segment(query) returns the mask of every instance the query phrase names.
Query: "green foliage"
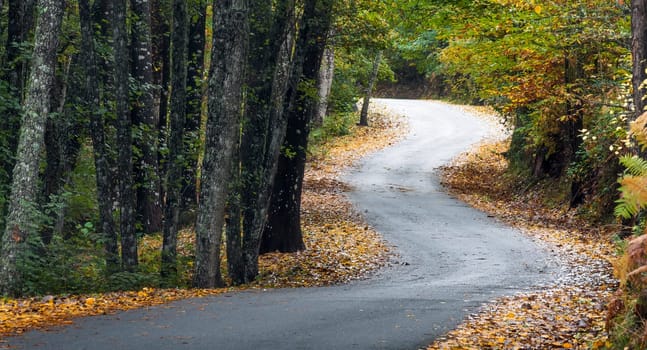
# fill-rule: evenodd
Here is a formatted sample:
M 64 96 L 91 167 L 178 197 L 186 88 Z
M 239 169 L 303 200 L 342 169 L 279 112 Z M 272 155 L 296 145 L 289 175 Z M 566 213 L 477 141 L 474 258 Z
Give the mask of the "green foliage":
M 325 143 L 336 137 L 347 135 L 350 133 L 352 126 L 357 119 L 357 113 L 353 112 L 346 112 L 342 113 L 335 113 L 326 117 L 321 126 L 314 129 L 310 132 L 309 141 L 308 154 L 316 156 L 325 151 Z
M 99 236 L 94 231 L 94 226 L 90 223 L 78 226 L 79 230 L 68 239 L 55 235 L 50 244 L 45 247 L 38 236 L 32 235 L 29 239 L 21 260 L 21 271 L 25 277 L 23 285 L 23 293 L 27 295 L 78 293 L 96 291 L 99 286 L 104 286 L 102 273 L 105 268 L 105 263 L 96 252 L 100 252 Z
M 617 200 L 617 204 L 614 212 L 617 217 L 628 219 L 637 216 L 643 209 L 647 208 L 647 161 L 641 157 L 636 155 L 626 155 L 620 158 L 620 162 L 626 169 L 626 174 L 619 180 L 620 186 L 621 197 Z M 633 133 L 640 133 L 640 135 L 636 135 L 636 139 L 644 146 L 646 141 L 645 134 L 646 130 L 643 128 L 632 128 Z

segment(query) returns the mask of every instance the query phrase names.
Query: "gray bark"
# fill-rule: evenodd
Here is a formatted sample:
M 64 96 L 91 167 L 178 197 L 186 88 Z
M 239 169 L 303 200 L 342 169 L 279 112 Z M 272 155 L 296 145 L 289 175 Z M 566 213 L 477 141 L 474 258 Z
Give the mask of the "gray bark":
M 202 101 L 204 93 L 204 60 L 206 13 L 206 4 L 204 0 L 198 0 L 189 11 L 190 24 L 189 31 L 187 74 L 187 87 L 185 137 L 185 155 L 186 162 L 183 174 L 182 203 L 182 210 L 186 212 L 194 211 L 197 203 L 197 189 L 196 185 L 199 156 L 201 145 L 200 135 L 202 111 Z
M 242 93 L 245 76 L 245 63 L 249 33 L 248 24 L 248 0 L 227 0 L 225 1 L 214 1 L 213 42 L 211 68 L 209 76 L 208 105 L 208 116 L 206 128 L 206 140 L 202 171 L 198 213 L 196 227 L 196 253 L 194 286 L 200 288 L 209 288 L 222 285 L 220 266 L 220 248 L 224 222 L 225 206 L 232 178 L 232 162 L 236 143 L 239 137 L 240 119 L 242 111 Z
M 113 14 L 112 18 L 113 36 L 114 72 L 117 124 L 117 142 L 119 151 L 118 162 L 120 228 L 122 253 L 122 268 L 127 271 L 134 271 L 138 264 L 137 247 L 137 241 L 135 229 L 135 193 L 133 183 L 132 135 L 132 124 L 129 111 L 129 79 L 126 22 L 126 0 L 115 0 L 113 4 Z
M 230 277 L 234 283 L 251 282 L 257 274 L 258 248 L 267 213 L 271 191 L 271 184 L 276 171 L 276 163 L 285 132 L 287 122 L 283 110 L 287 85 L 291 68 L 292 49 L 294 45 L 294 1 L 278 1 L 272 11 L 272 3 L 268 1 L 257 1 L 253 3 L 253 25 L 251 31 L 254 39 L 252 45 L 255 49 L 248 59 L 248 88 L 241 151 L 241 178 L 237 185 L 238 192 L 230 197 L 230 208 L 227 235 L 227 248 Z
M 326 116 L 329 98 L 334 77 L 334 72 L 335 64 L 334 60 L 335 56 L 334 46 L 330 42 L 324 51 L 323 57 L 318 79 L 318 97 L 317 112 L 313 121 L 313 125 L 318 126 L 322 125 L 323 121 Z M 333 32 L 328 35 L 332 36 Z
M 277 164 L 277 170 L 273 186 L 269 214 L 264 229 L 259 249 L 263 252 L 278 250 L 296 250 L 304 248 L 300 223 L 300 203 L 310 124 L 316 112 L 316 97 L 308 95 L 306 86 L 315 86 L 319 73 L 321 62 L 332 20 L 333 0 L 319 0 L 305 3 L 303 18 L 295 51 L 295 61 L 287 97 L 290 102 L 287 112 L 287 130 L 283 147 L 292 151 L 295 155 L 289 156 L 280 154 Z
M 151 8 L 149 0 L 130 0 L 134 18 L 132 28 L 132 37 L 133 75 L 138 84 L 138 93 L 133 105 L 132 112 L 133 124 L 142 130 L 140 137 L 134 140 L 141 153 L 134 165 L 137 188 L 137 211 L 145 232 L 155 232 L 161 230 L 162 212 L 162 207 L 160 195 L 161 188 L 157 154 L 159 117 L 155 107 L 153 81 L 153 68 L 151 38 Z
M 176 256 L 177 240 L 181 202 L 181 191 L 183 183 L 182 175 L 184 167 L 184 145 L 183 141 L 186 116 L 187 43 L 188 39 L 188 20 L 186 0 L 173 0 L 173 19 L 171 39 L 172 64 L 171 73 L 171 91 L 168 148 L 168 166 L 166 178 L 166 195 L 162 255 L 161 275 L 167 285 L 175 281 L 177 277 L 177 260 Z
M 21 294 L 22 275 L 17 263 L 26 246 L 26 242 L 29 236 L 35 234 L 37 219 L 36 197 L 38 189 L 39 161 L 44 142 L 45 125 L 49 113 L 50 103 L 49 91 L 53 88 L 56 64 L 56 52 L 59 42 L 59 35 L 65 4 L 62 0 L 41 0 L 38 5 L 40 15 L 36 31 L 29 83 L 23 109 L 23 113 L 17 152 L 18 160 L 14 168 L 8 215 L 0 249 L 0 295 L 17 295 Z
M 379 51 L 376 55 L 373 63 L 373 67 L 367 83 L 363 100 L 362 109 L 360 115 L 360 120 L 359 125 L 364 126 L 368 126 L 368 111 L 371 97 L 373 92 L 374 86 L 377 80 L 379 70 L 379 66 L 382 58 L 382 51 Z
M 645 104 L 644 97 L 647 90 L 644 85 L 647 78 L 647 22 L 647 1 L 643 0 L 631 0 L 631 6 L 632 10 L 631 17 L 631 24 L 632 38 L 631 47 L 633 67 L 632 72 L 633 99 L 635 110 L 635 117 L 639 116 L 644 112 Z
M 98 77 L 99 73 L 97 60 L 94 47 L 94 33 L 92 27 L 91 14 L 88 0 L 79 0 L 79 12 L 82 40 L 81 45 L 85 71 L 86 108 L 89 115 L 89 127 L 93 145 L 98 207 L 99 211 L 99 232 L 103 238 L 107 273 L 110 274 L 119 271 L 118 238 L 114 226 L 114 221 L 112 215 L 112 199 L 109 163 L 109 157 L 106 146 L 103 116 L 99 113 L 100 107 L 100 94 Z

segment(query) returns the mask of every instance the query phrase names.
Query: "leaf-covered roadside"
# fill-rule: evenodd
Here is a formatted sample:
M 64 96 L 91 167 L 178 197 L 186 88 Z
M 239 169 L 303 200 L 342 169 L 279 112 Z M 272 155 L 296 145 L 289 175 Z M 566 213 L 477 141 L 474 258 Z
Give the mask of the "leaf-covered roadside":
M 253 284 L 240 287 L 208 290 L 202 289 L 167 289 L 145 288 L 138 291 L 103 293 L 87 295 L 62 295 L 15 299 L 0 299 L 0 348 L 7 347 L 4 336 L 19 334 L 34 329 L 69 324 L 77 317 L 112 313 L 119 311 L 162 304 L 176 300 L 224 293 L 249 288 L 274 288 L 330 285 L 364 277 L 368 273 L 385 264 L 389 255 L 389 248 L 382 240 L 378 233 L 365 224 L 343 195 L 344 184 L 337 179 L 340 172 L 364 155 L 393 143 L 405 132 L 406 126 L 402 119 L 388 115 L 374 108 L 370 121 L 370 127 L 352 127 L 348 135 L 334 138 L 321 147 L 326 151 L 321 152 L 310 162 L 306 171 L 302 207 L 304 238 L 307 247 L 305 251 L 290 254 L 272 253 L 263 255 L 259 262 L 260 276 Z M 140 244 L 144 250 L 159 250 L 160 241 L 157 237 L 143 240 Z M 181 232 L 179 247 L 190 245 L 195 237 L 191 229 Z M 180 254 L 190 254 L 190 249 L 180 249 Z
M 617 286 L 617 281 L 613 278 L 611 264 L 614 254 L 614 250 L 609 238 L 614 228 L 594 226 L 576 217 L 574 212 L 566 206 L 550 205 L 547 200 L 552 189 L 550 185 L 533 187 L 540 190 L 529 191 L 515 187 L 515 182 L 506 173 L 507 163 L 503 155 L 509 145 L 507 141 L 484 143 L 473 151 L 462 155 L 451 165 L 443 168 L 443 184 L 458 198 L 523 231 L 551 251 L 562 266 L 560 276 L 551 284 L 537 290 L 495 300 L 483 306 L 477 314 L 470 315 L 459 327 L 434 342 L 428 349 L 596 349 L 610 346 L 605 329 L 606 303 Z

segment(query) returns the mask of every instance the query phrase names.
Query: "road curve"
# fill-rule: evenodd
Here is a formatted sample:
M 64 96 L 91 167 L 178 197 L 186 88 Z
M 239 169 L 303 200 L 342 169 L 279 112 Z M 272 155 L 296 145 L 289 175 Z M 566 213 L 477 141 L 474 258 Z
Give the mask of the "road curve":
M 348 197 L 386 240 L 396 247 L 397 262 L 382 270 L 370 279 L 336 287 L 251 291 L 175 302 L 167 305 L 103 316 L 78 319 L 74 325 L 42 332 L 34 331 L 7 340 L 12 348 L 65 349 L 340 349 L 416 349 L 425 346 L 460 322 L 465 315 L 492 298 L 524 289 L 551 279 L 555 269 L 548 254 L 519 232 L 506 227 L 447 195 L 440 187 L 435 169 L 481 139 L 492 130 L 488 124 L 451 106 L 430 101 L 380 100 L 387 107 L 408 117 L 411 131 L 403 141 L 365 159 L 356 170 L 346 176 L 353 189 Z

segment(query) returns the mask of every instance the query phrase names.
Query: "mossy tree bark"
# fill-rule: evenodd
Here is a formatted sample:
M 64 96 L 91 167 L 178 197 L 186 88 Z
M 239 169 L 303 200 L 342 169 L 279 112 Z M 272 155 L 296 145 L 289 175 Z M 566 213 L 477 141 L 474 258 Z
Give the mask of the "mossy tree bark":
M 59 34 L 66 1 L 56 0 L 42 0 L 38 2 L 39 17 L 37 26 L 28 87 L 24 104 L 17 150 L 17 161 L 14 168 L 8 214 L 0 252 L 0 295 L 19 295 L 21 291 L 22 277 L 18 262 L 27 247 L 28 236 L 35 235 L 39 216 L 36 201 L 38 188 L 39 164 L 44 141 L 45 124 L 48 117 L 50 105 L 50 90 L 53 88 L 56 64 L 56 52 L 59 42 Z
M 245 70 L 249 36 L 248 19 L 248 0 L 213 1 L 213 45 L 208 90 L 208 114 L 207 118 L 205 151 L 202 170 L 198 212 L 196 226 L 196 250 L 194 286 L 200 288 L 210 288 L 222 285 L 220 266 L 220 248 L 225 216 L 225 207 L 232 179 L 232 161 L 239 134 L 242 107 L 243 87 L 245 80 Z
M 99 231 L 103 238 L 107 273 L 111 274 L 119 270 L 118 239 L 112 214 L 112 194 L 110 177 L 109 156 L 106 145 L 104 121 L 100 109 L 100 91 L 98 78 L 99 74 L 98 63 L 94 46 L 94 35 L 90 7 L 87 0 L 79 0 L 79 15 L 82 39 L 81 45 L 84 64 L 86 99 L 86 111 L 89 115 L 89 127 L 93 145 L 98 208 L 99 212 Z

